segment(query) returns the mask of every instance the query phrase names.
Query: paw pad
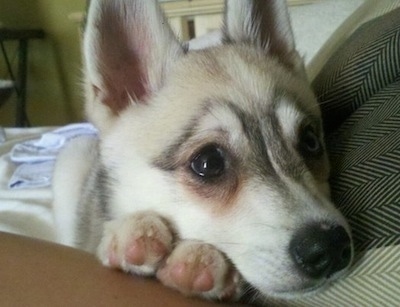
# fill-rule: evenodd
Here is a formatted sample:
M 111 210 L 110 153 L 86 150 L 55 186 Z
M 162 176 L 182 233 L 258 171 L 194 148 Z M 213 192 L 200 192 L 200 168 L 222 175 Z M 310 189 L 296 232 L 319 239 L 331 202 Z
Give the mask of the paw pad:
M 106 224 L 103 237 L 98 249 L 98 256 L 104 265 L 121 269 L 125 271 L 143 275 L 153 275 L 162 261 L 170 252 L 172 248 L 173 239 L 173 235 L 167 222 L 162 218 L 155 214 L 149 213 L 143 213 L 141 214 L 136 214 L 122 220 L 115 220 Z

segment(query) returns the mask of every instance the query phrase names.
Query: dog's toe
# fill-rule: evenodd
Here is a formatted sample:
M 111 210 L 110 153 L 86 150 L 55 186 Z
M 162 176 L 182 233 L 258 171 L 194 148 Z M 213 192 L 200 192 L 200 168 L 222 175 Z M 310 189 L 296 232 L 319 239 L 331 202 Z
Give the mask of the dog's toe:
M 136 214 L 122 220 L 113 221 L 108 223 L 105 228 L 103 237 L 98 249 L 98 256 L 104 265 L 119 268 L 125 271 L 142 275 L 153 275 L 161 262 L 170 252 L 172 248 L 173 239 L 173 235 L 167 222 L 162 218 L 155 214 L 149 213 Z
M 163 240 L 154 236 L 144 235 L 133 239 L 127 246 L 125 253 L 125 259 L 128 264 L 136 265 L 140 266 L 145 264 L 158 263 L 162 259 L 169 253 L 170 249 L 170 240 L 167 239 L 165 243 Z
M 212 290 L 214 287 L 214 278 L 212 273 L 208 267 L 203 263 L 200 262 L 196 264 L 192 263 L 183 262 L 171 263 L 170 262 L 157 272 L 157 276 L 159 279 L 183 292 L 190 294 L 192 292 L 204 292 Z
M 163 267 L 158 270 L 157 277 L 162 283 L 179 291 L 187 295 L 196 296 L 200 296 L 213 299 L 228 300 L 232 300 L 238 295 L 239 289 L 239 274 L 234 269 L 231 264 L 220 251 L 210 245 L 192 241 L 183 241 L 176 247 L 168 258 Z

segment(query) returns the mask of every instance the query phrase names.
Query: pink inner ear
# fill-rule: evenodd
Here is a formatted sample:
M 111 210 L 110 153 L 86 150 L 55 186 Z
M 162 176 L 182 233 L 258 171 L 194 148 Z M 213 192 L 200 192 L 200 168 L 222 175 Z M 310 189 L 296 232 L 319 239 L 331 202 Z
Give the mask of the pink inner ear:
M 104 95 L 102 101 L 105 104 L 115 113 L 118 113 L 132 103 L 132 100 L 137 103 L 144 103 L 147 95 L 146 75 L 144 74 L 140 63 L 133 58 L 131 58 L 124 63 L 122 67 L 116 68 L 104 74 L 105 78 L 104 83 L 105 89 L 101 89 Z
M 97 91 L 97 100 L 108 107 L 115 114 L 119 113 L 132 103 L 146 103 L 153 92 L 159 90 L 162 86 L 165 72 L 173 60 L 181 54 L 182 50 L 181 46 L 174 36 L 157 5 L 156 1 L 120 0 L 100 0 L 94 1 L 89 12 L 88 25 L 85 36 L 85 58 L 92 84 L 99 89 L 94 91 L 95 95 Z
M 101 101 L 111 109 L 114 113 L 118 113 L 127 107 L 132 101 L 140 103 L 143 103 L 148 95 L 149 85 L 149 63 L 147 58 L 149 57 L 148 50 L 150 42 L 144 29 L 124 21 L 114 10 L 104 14 L 97 26 L 99 31 L 98 34 L 96 47 L 97 51 L 98 72 L 101 78 Z

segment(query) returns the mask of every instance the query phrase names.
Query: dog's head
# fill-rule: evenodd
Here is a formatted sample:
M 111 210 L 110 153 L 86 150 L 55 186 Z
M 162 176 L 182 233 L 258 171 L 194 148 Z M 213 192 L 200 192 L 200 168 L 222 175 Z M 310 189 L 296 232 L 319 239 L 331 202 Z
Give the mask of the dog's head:
M 87 101 L 86 110 L 88 116 L 101 132 L 101 156 L 103 165 L 109 175 L 111 209 L 109 215 L 115 217 L 141 210 L 155 210 L 172 221 L 181 238 L 196 239 L 215 245 L 229 257 L 247 281 L 266 296 L 286 297 L 318 288 L 331 278 L 344 272 L 352 260 L 352 247 L 348 224 L 329 199 L 328 183 L 329 167 L 324 143 L 319 107 L 307 82 L 301 59 L 296 53 L 285 0 L 227 0 L 225 22 L 221 45 L 198 51 L 189 51 L 176 39 L 155 2 L 147 0 L 93 1 L 89 15 L 84 44 Z

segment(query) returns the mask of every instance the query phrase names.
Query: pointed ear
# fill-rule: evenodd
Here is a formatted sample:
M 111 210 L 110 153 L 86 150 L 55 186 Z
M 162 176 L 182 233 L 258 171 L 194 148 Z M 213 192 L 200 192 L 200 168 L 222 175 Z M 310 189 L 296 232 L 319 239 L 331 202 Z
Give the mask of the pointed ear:
M 285 0 L 225 0 L 225 17 L 223 39 L 226 43 L 244 43 L 249 44 L 263 50 L 268 54 L 277 57 L 283 64 L 292 69 L 303 70 L 303 63 L 295 48 L 295 44 L 288 11 L 287 5 Z
M 84 35 L 84 56 L 87 99 L 86 110 L 88 116 L 99 128 L 112 122 L 115 116 L 125 109 L 128 105 L 138 103 L 146 103 L 149 97 L 162 87 L 165 76 L 176 59 L 183 54 L 183 49 L 173 33 L 155 0 L 92 0 L 89 10 L 86 28 Z

